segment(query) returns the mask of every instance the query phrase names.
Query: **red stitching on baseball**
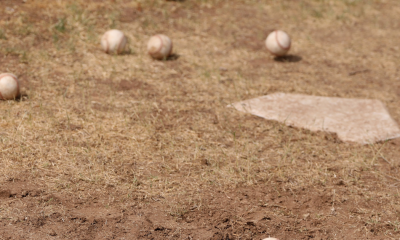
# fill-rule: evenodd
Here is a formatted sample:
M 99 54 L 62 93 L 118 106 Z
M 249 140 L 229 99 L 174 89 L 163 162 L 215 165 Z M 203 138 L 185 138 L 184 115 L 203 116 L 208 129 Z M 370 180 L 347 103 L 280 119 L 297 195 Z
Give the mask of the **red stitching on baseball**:
M 17 85 L 17 95 L 14 97 L 18 97 L 20 94 L 20 88 L 19 83 L 17 78 L 12 75 L 9 76 L 12 77 L 15 81 Z
M 121 53 L 121 50 L 120 50 L 122 42 L 123 42 L 125 38 L 124 34 L 123 37 L 119 43 L 118 45 L 117 52 L 117 53 Z
M 275 33 L 276 35 L 276 39 L 278 46 L 285 50 L 289 49 L 291 44 L 290 43 L 288 47 L 286 47 L 286 48 L 281 45 L 278 39 L 278 32 L 276 29 Z
M 160 53 L 160 52 L 163 47 L 163 40 L 160 35 L 157 35 L 155 36 L 159 38 L 161 43 L 159 49 L 154 53 Z

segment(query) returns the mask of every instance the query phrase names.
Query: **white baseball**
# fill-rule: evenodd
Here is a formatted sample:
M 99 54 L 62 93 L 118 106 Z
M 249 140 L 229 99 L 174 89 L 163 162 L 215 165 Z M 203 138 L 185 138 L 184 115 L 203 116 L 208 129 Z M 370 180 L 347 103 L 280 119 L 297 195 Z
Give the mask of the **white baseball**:
M 123 32 L 119 30 L 115 29 L 113 29 L 108 31 L 103 35 L 101 39 L 101 43 L 103 50 L 107 53 L 116 53 L 118 54 L 123 52 L 124 51 L 127 40 Z
M 279 30 L 275 30 L 269 34 L 265 42 L 267 48 L 270 53 L 276 56 L 284 56 L 289 50 L 291 46 L 291 40 L 288 34 L 283 31 Z
M 167 36 L 162 34 L 157 34 L 159 35 L 152 36 L 149 40 L 147 46 L 147 50 L 150 56 L 154 58 L 155 59 L 164 59 L 170 55 L 171 55 L 173 46 L 171 39 Z
M 271 237 L 263 239 L 264 240 L 280 240 L 276 238 L 272 238 Z
M 14 74 L 8 73 L 2 73 L 4 74 L 0 74 L 0 99 L 3 100 L 9 100 L 14 99 L 19 96 L 20 91 L 19 86 L 19 82 L 17 78 Z

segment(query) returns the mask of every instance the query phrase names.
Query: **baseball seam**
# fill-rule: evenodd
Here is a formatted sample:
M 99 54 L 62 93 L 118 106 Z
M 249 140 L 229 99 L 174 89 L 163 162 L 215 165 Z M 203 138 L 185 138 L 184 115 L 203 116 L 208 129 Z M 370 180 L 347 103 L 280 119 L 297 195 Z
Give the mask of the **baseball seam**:
M 121 48 L 122 43 L 124 42 L 125 36 L 123 36 L 119 42 L 117 50 L 117 53 L 121 53 L 122 52 L 120 48 Z
M 161 42 L 159 49 L 154 53 L 161 53 L 161 51 L 163 47 L 164 43 L 163 45 L 163 40 L 161 36 L 160 35 L 156 35 L 156 38 L 157 36 L 160 40 L 160 44 Z
M 18 97 L 20 94 L 20 88 L 19 83 L 17 78 L 11 75 L 10 75 L 15 81 L 17 85 L 17 93 L 16 97 Z
M 288 50 L 290 47 L 290 43 L 288 47 L 286 47 L 282 46 L 280 42 L 279 41 L 278 36 L 278 32 L 276 29 L 275 34 L 276 38 L 275 36 L 278 46 L 285 50 Z

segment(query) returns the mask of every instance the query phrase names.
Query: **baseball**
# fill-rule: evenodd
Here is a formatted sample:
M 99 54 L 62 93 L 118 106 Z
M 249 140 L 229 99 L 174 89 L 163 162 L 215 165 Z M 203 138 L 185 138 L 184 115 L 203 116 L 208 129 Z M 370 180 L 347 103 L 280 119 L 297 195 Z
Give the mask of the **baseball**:
M 17 78 L 14 74 L 8 73 L 2 73 L 4 74 L 0 74 L 0 99 L 3 100 L 10 100 L 14 99 L 19 96 L 20 91 L 19 88 L 19 82 Z
M 269 34 L 265 42 L 267 48 L 270 53 L 276 56 L 284 56 L 289 50 L 291 46 L 291 40 L 288 34 L 280 30 L 276 30 Z
M 271 237 L 263 239 L 264 240 L 280 240 L 276 238 L 272 238 Z
M 148 42 L 147 46 L 147 50 L 150 56 L 155 59 L 159 59 L 159 60 L 167 58 L 172 52 L 173 45 L 171 40 L 168 36 L 161 34 L 157 34 L 159 35 L 152 36 Z
M 107 53 L 114 53 L 118 54 L 123 52 L 124 51 L 127 40 L 123 32 L 119 30 L 115 29 L 113 29 L 108 31 L 103 35 L 101 39 L 101 43 L 103 50 Z

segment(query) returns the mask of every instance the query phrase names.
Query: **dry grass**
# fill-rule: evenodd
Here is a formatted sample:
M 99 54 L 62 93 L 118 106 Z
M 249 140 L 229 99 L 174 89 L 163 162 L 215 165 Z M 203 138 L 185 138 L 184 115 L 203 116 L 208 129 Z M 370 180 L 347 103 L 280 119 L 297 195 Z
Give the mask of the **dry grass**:
M 367 226 L 379 224 L 378 215 L 385 211 L 391 223 L 379 236 L 399 236 L 398 203 L 399 140 L 368 146 L 361 146 L 339 142 L 333 135 L 292 128 L 241 113 L 226 107 L 229 103 L 275 92 L 293 92 L 313 95 L 379 99 L 385 103 L 395 120 L 400 121 L 399 42 L 400 36 L 398 19 L 400 5 L 397 1 L 367 0 L 238 1 L 205 0 L 176 2 L 158 0 L 144 1 L 28 1 L 24 4 L 4 2 L 16 10 L 11 14 L 0 11 L 0 72 L 14 72 L 23 80 L 27 95 L 19 101 L 0 101 L 0 182 L 26 179 L 52 193 L 79 195 L 84 200 L 94 192 L 106 196 L 105 206 L 125 206 L 140 192 L 145 198 L 167 198 L 166 211 L 178 218 L 188 212 L 188 205 L 200 206 L 206 193 L 219 189 L 225 191 L 245 186 L 250 189 L 270 188 L 279 196 L 284 192 L 302 190 L 335 192 L 335 184 L 340 181 L 347 186 L 347 191 L 333 195 L 334 199 L 381 202 L 385 204 L 364 211 L 373 216 Z M 285 62 L 274 61 L 266 52 L 263 42 L 269 31 L 276 28 L 286 30 L 293 39 L 291 53 L 301 61 Z M 155 33 L 166 33 L 174 42 L 174 50 L 179 58 L 169 61 L 154 61 L 144 52 L 147 39 Z M 129 37 L 129 52 L 121 56 L 105 55 L 99 46 L 99 37 L 110 28 L 119 28 Z M 20 207 L 4 201 L 0 208 L 0 219 L 15 218 Z M 124 194 L 107 196 L 111 190 Z M 354 214 L 344 209 L 345 216 Z

